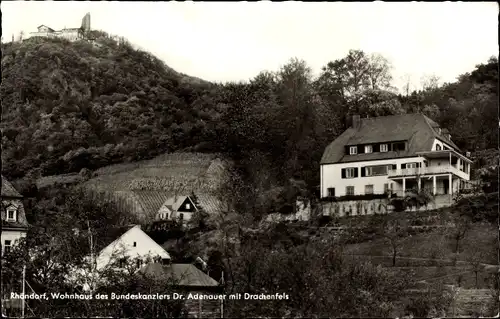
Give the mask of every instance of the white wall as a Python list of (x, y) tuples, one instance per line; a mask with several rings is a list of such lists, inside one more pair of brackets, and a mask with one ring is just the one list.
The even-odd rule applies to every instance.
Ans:
[[(170, 259), (169, 254), (159, 245), (145, 233), (141, 230), (139, 226), (136, 226), (130, 230), (101, 251), (97, 259), (97, 268), (101, 269), (111, 262), (113, 262), (115, 257), (123, 258), (124, 257), (146, 259), (148, 256), (152, 258), (160, 255), (162, 259)], [(135, 241), (136, 243), (136, 247), (132, 246)]]
[(2, 230), (1, 235), (1, 240), (2, 250), (4, 249), (6, 239), (11, 241), (11, 245), (15, 245), (18, 240), (23, 237), (26, 237), (26, 231), (14, 230)]
[[(397, 183), (387, 177), (389, 175), (380, 176), (360, 177), (361, 167), (377, 165), (397, 165), (397, 169), (401, 169), (401, 164), (406, 163), (423, 162), (423, 157), (411, 157), (407, 158), (404, 158), (381, 160), (346, 163), (331, 164), (321, 165), (321, 197), (328, 197), (328, 188), (335, 187), (335, 196), (344, 196), (346, 191), (346, 186), (354, 186), (355, 195), (361, 195), (365, 194), (365, 185), (374, 185), (373, 193), (383, 193), (385, 183), (393, 183), (393, 189), (397, 191)], [(358, 167), (358, 178), (341, 178), (341, 168)]]

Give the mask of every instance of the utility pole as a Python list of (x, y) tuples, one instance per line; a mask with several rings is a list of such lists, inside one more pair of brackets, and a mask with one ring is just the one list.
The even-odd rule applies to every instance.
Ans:
[(20, 316), (24, 319), (25, 317), (25, 281), (26, 267), (24, 264), (23, 268), (22, 283), (22, 294), (23, 298), (21, 299), (22, 303), (22, 316)]
[(92, 294), (94, 291), (94, 258), (93, 243), (92, 232), (91, 232), (89, 220), (87, 220), (88, 231), (89, 235), (90, 253), (90, 265), (91, 273), (90, 271), (91, 279), (91, 287), (90, 287)]

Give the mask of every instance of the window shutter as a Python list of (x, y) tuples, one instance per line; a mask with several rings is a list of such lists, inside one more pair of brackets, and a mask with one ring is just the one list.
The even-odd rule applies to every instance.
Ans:
[(401, 169), (405, 169), (406, 168), (406, 164), (401, 164)]
[(380, 144), (374, 144), (373, 147), (373, 152), (380, 152)]
[(354, 177), (358, 177), (358, 168), (354, 168)]
[(365, 177), (366, 175), (365, 171), (365, 167), (361, 167), (361, 177)]
[(346, 169), (344, 168), (345, 169), (341, 169), (341, 178), (346, 178)]
[(358, 154), (363, 154), (364, 152), (364, 146), (363, 145), (359, 145), (358, 148)]

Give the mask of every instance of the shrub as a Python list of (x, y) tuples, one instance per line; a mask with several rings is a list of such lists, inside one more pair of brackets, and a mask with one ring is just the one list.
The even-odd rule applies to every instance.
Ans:
[(402, 199), (398, 198), (394, 199), (392, 199), (390, 203), (394, 207), (394, 211), (397, 212), (402, 212), (406, 210), (407, 206), (406, 202)]

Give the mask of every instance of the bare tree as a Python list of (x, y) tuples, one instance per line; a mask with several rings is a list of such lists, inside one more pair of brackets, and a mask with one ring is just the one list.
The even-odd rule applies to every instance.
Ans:
[(430, 75), (425, 75), (421, 77), (421, 82), (422, 90), (427, 91), (427, 90), (431, 90), (437, 88), (439, 85), (440, 79), (441, 78), (434, 74)]
[(408, 233), (408, 224), (404, 221), (385, 221), (381, 229), (382, 236), (387, 240), (391, 248), (392, 254), (392, 267), (396, 266), (396, 262), (397, 256), (404, 240), (404, 239)]
[(407, 96), (411, 95), (410, 94), (410, 93), (414, 87), (412, 83), (411, 75), (408, 73), (405, 74), (405, 75), (401, 77), (401, 78), (403, 82), (402, 92)]
[(455, 225), (452, 229), (451, 237), (455, 240), (455, 250), (456, 254), (459, 254), (460, 246), (460, 241), (465, 238), (466, 235), (471, 226), (471, 219), (465, 216), (457, 216), (454, 221)]

